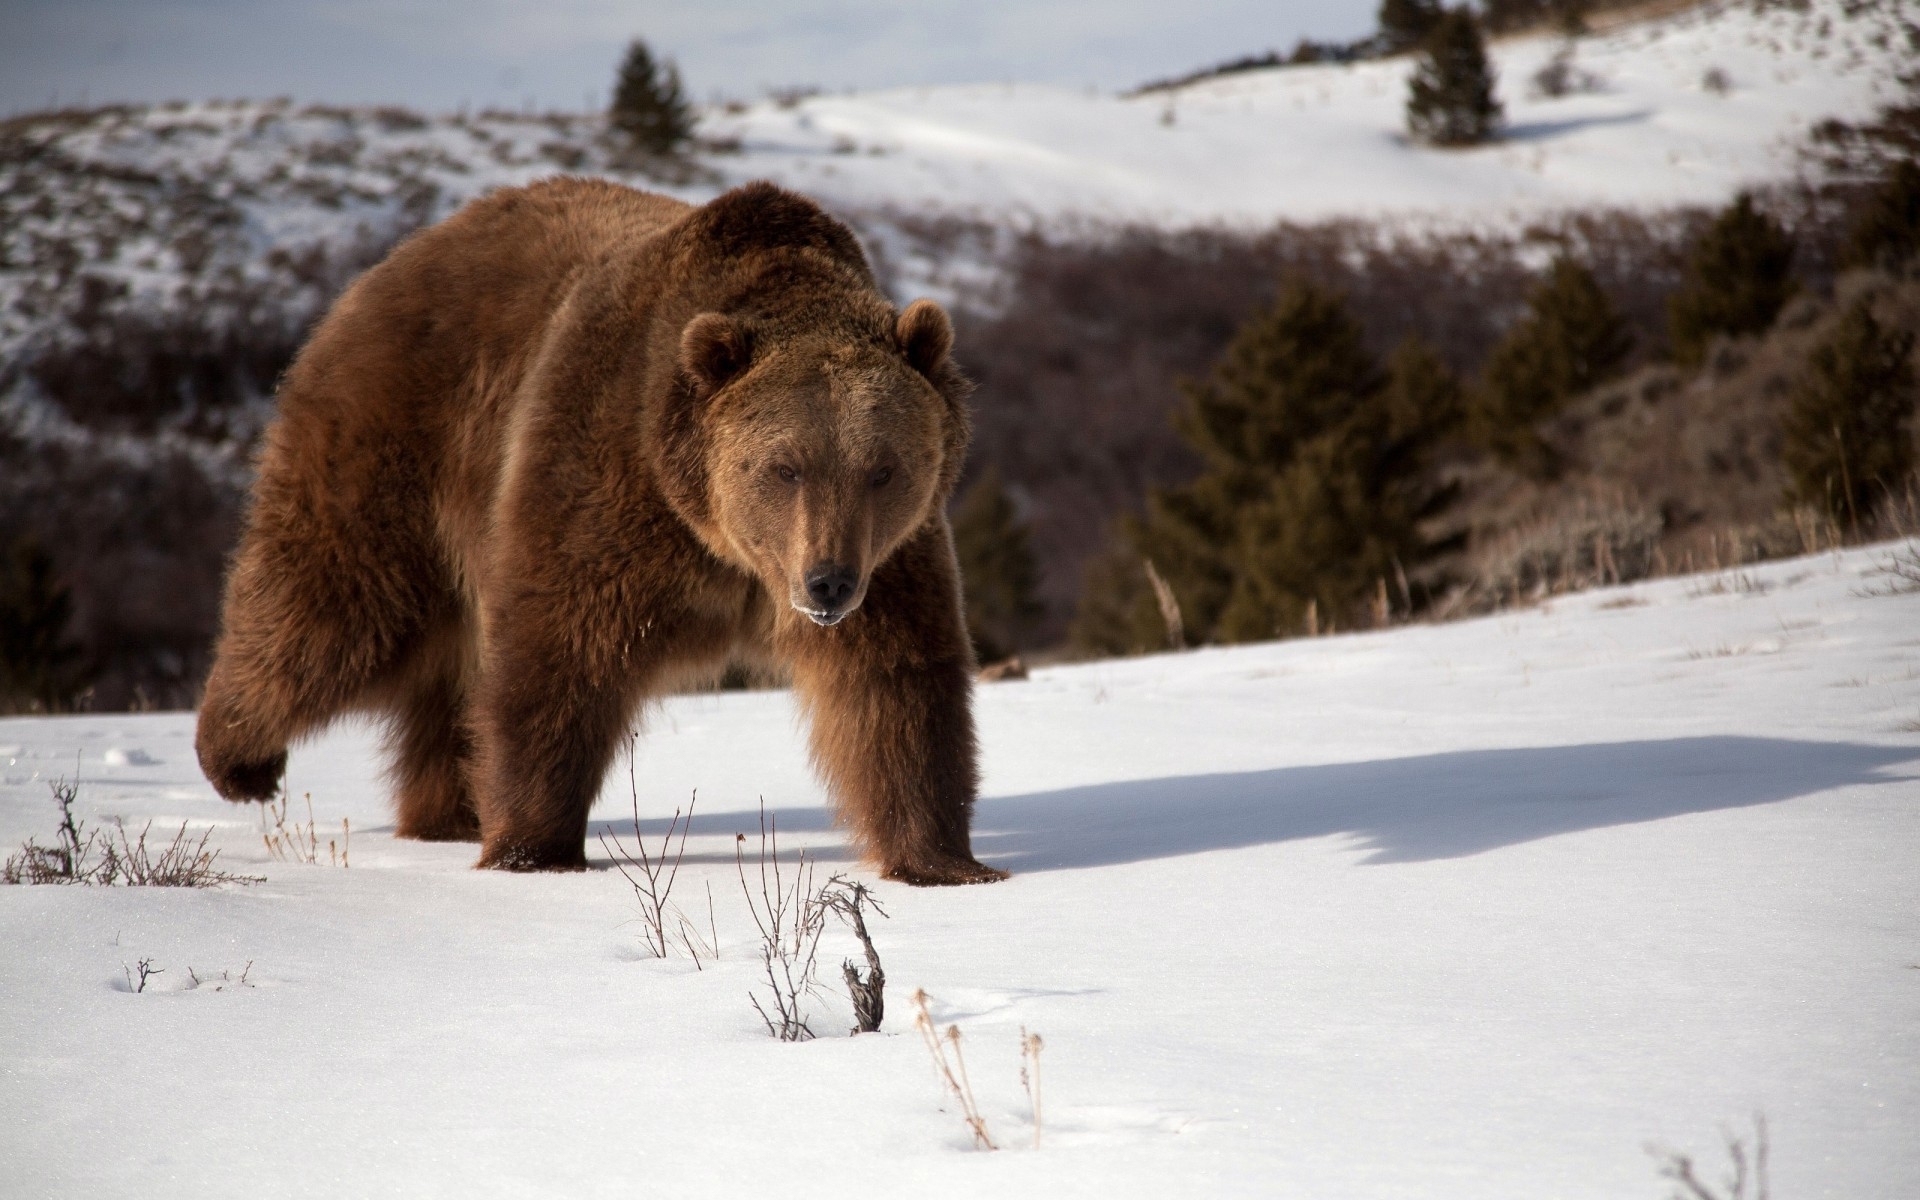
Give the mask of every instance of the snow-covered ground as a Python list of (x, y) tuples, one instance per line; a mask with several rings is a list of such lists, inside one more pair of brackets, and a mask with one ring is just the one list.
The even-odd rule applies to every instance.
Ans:
[[(0, 1169), (10, 1196), (502, 1195), (1593, 1197), (1665, 1196), (1649, 1142), (1693, 1153), (1711, 1180), (1726, 1167), (1720, 1132), (1768, 1119), (1776, 1198), (1920, 1196), (1920, 592), (1897, 592), (1882, 566), (1914, 547), (1881, 547), (1582, 595), (1474, 622), (1050, 669), (978, 692), (986, 777), (975, 847), (1015, 876), (994, 887), (923, 891), (876, 883), (891, 918), (874, 924), (891, 987), (883, 1034), (851, 1038), (837, 985), (814, 1004), (817, 1042), (774, 1042), (749, 1006), (755, 940), (731, 856), (763, 796), (789, 847), (866, 879), (828, 822), (784, 693), (684, 696), (653, 713), (638, 753), (639, 801), (651, 835), (698, 789), (701, 818), (675, 896), (699, 914), (711, 885), (721, 960), (647, 957), (632, 892), (617, 872), (527, 877), (469, 871), (473, 847), (393, 841), (374, 737), (346, 727), (294, 753), (291, 786), (311, 795), (322, 835), (352, 819), (351, 867), (272, 862), (253, 813), (218, 801), (194, 768), (188, 714), (0, 720), (0, 846), (53, 833), (47, 780), (81, 772), (80, 816), (214, 827), (223, 865), (267, 880), (213, 891), (0, 887)], [(908, 1019), (915, 987), (962, 1030), (973, 1085), (1001, 1152), (975, 1152)], [(1032, 1150), (1016, 1045), (1022, 1025), (1043, 1035), (1044, 1140)], [(627, 782), (619, 774), (596, 811), (596, 829), (626, 830)], [(123, 971), (145, 957), (166, 971), (134, 995)], [(836, 930), (824, 956), (829, 980), (852, 944)]]

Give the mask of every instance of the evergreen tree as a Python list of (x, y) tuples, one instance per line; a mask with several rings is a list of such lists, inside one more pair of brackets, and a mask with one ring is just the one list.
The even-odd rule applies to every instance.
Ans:
[(77, 666), (80, 654), (65, 638), (73, 606), (68, 589), (54, 582), (51, 559), (38, 544), (26, 539), (16, 544), (5, 559), (0, 559), (0, 710), (56, 711), (70, 704), (83, 685)]
[(1039, 572), (1027, 525), (1021, 519), (996, 467), (989, 467), (968, 493), (953, 518), (953, 535), (964, 586), (966, 621), (978, 658), (984, 662), (1003, 659), (1020, 648), (1045, 610), (1037, 598)]
[(1874, 317), (1868, 300), (1858, 300), (1845, 312), (1831, 335), (1812, 351), (1783, 425), (1783, 455), (1792, 480), (1788, 498), (1814, 506), (1856, 531), (1891, 490), (1905, 482), (1913, 468), (1913, 447), (1908, 425), (1917, 403), (1912, 358), (1915, 338), (1911, 331), (1883, 327)]
[(1189, 635), (1197, 641), (1234, 641), (1277, 636), (1298, 630), (1309, 602), (1326, 622), (1346, 621), (1377, 584), (1428, 553), (1417, 526), (1451, 497), (1428, 478), (1427, 459), (1432, 445), (1456, 420), (1459, 391), (1435, 355), (1419, 346), (1404, 347), (1385, 374), (1363, 344), (1361, 332), (1336, 296), (1309, 285), (1295, 285), (1243, 326), (1207, 382), (1190, 386), (1176, 425), (1207, 465), (1192, 484), (1151, 493), (1146, 514), (1123, 524), (1122, 535), (1133, 551), (1130, 567), (1109, 567), (1132, 607), (1079, 622), (1083, 643), (1097, 627), (1134, 645), (1163, 643), (1165, 624), (1152, 591), (1120, 577), (1150, 561), (1171, 587)]
[(636, 148), (655, 155), (672, 154), (691, 136), (694, 122), (691, 108), (685, 97), (677, 67), (670, 61), (658, 65), (644, 40), (634, 39), (621, 63), (609, 115), (612, 126), (626, 134)]
[(1537, 422), (1561, 409), (1567, 400), (1596, 386), (1620, 367), (1632, 344), (1624, 321), (1587, 268), (1568, 256), (1557, 258), (1545, 280), (1528, 296), (1528, 313), (1507, 334), (1490, 355), (1482, 387), (1475, 392), (1471, 422), (1475, 437), (1507, 463), (1539, 476), (1552, 468), (1537, 432)]
[(1377, 16), (1380, 43), (1387, 54), (1396, 53), (1417, 47), (1423, 44), (1439, 21), (1443, 11), (1440, 0), (1381, 0)]
[(1698, 366), (1713, 336), (1758, 333), (1767, 330), (1794, 289), (1791, 272), (1795, 251), (1794, 238), (1770, 216), (1756, 208), (1750, 194), (1742, 193), (1713, 223), (1691, 250), (1683, 284), (1669, 299), (1669, 333), (1675, 359), (1684, 366)]
[(1430, 347), (1410, 339), (1392, 357), (1384, 387), (1364, 397), (1340, 426), (1306, 443), (1270, 484), (1265, 496), (1241, 517), (1235, 585), (1215, 632), (1218, 640), (1235, 641), (1272, 637), (1302, 629), (1310, 604), (1318, 621), (1352, 625), (1376, 588), (1429, 556), (1431, 549), (1420, 532), (1420, 523), (1441, 511), (1454, 497), (1454, 489), (1434, 484), (1429, 462), (1434, 444), (1455, 426), (1461, 393), (1457, 381)]
[(1874, 267), (1889, 272), (1897, 272), (1920, 260), (1920, 164), (1911, 159), (1898, 160), (1851, 227), (1845, 258), (1848, 266)]
[(1440, 146), (1464, 146), (1483, 142), (1493, 137), (1502, 117), (1502, 107), (1494, 96), (1495, 74), (1489, 61), (1478, 22), (1466, 8), (1443, 11), (1429, 35), (1410, 80), (1406, 112), (1409, 131), (1414, 138)]

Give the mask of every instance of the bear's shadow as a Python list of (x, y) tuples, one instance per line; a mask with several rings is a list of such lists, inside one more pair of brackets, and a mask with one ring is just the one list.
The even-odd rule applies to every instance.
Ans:
[[(1884, 773), (1895, 765), (1920, 761), (1920, 748), (1725, 736), (1564, 746), (1466, 751), (1364, 762), (1123, 781), (1054, 791), (983, 799), (975, 812), (973, 843), (978, 858), (1018, 873), (1105, 866), (1331, 835), (1354, 837), (1365, 863), (1413, 862), (1464, 856), (1571, 832), (1774, 802), (1845, 786), (1892, 783), (1914, 777)], [(784, 833), (813, 835), (832, 829), (831, 815), (821, 806), (768, 810)], [(749, 862), (757, 817), (753, 812), (701, 813), (693, 826), (699, 836), (749, 831)], [(594, 821), (593, 832), (632, 838), (631, 820)], [(829, 864), (851, 860), (845, 843), (821, 847), (815, 856)], [(666, 820), (643, 820), (650, 848), (666, 830)], [(688, 853), (686, 862), (732, 862), (731, 855)]]

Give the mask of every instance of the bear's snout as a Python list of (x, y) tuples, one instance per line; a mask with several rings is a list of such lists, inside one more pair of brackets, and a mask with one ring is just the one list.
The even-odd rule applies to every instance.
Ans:
[(803, 579), (810, 607), (802, 607), (801, 611), (817, 624), (827, 627), (836, 624), (850, 611), (851, 603), (858, 589), (858, 573), (853, 567), (831, 563), (821, 563), (808, 570)]

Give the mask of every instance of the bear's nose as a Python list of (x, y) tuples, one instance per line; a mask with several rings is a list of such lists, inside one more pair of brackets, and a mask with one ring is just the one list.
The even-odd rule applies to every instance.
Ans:
[(819, 608), (826, 611), (836, 611), (849, 601), (856, 590), (858, 576), (852, 567), (823, 563), (807, 571), (804, 581), (808, 595)]

